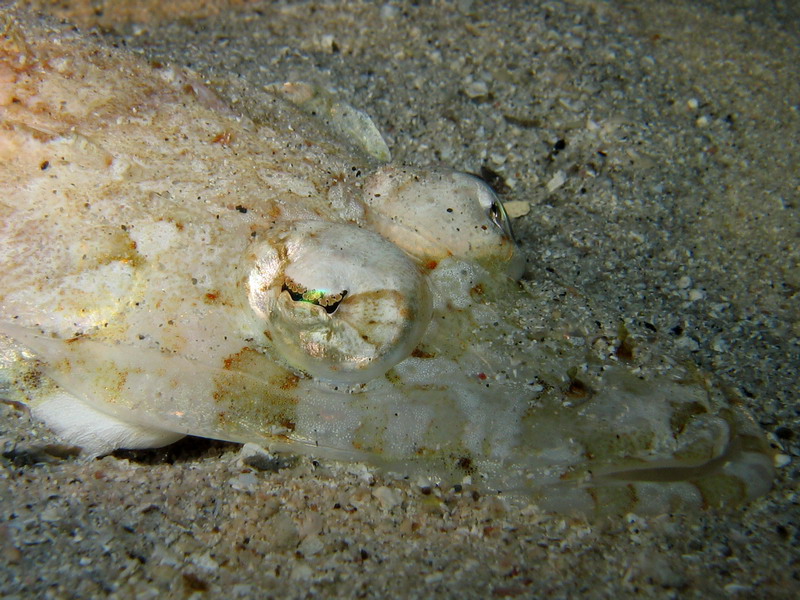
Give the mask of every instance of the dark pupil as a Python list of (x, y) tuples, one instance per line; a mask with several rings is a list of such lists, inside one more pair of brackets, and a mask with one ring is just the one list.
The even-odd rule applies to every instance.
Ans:
[(303, 297), (302, 293), (297, 292), (290, 289), (284, 284), (283, 288), (283, 291), (288, 291), (289, 294), (293, 301), (300, 302), (298, 301), (303, 301)]
[(328, 314), (333, 314), (347, 295), (348, 294), (347, 290), (342, 290), (340, 299), (333, 302), (325, 301), (325, 296), (317, 294), (312, 291), (301, 292), (290, 289), (284, 282), (284, 284), (281, 289), (288, 292), (292, 300), (296, 302), (308, 302), (323, 307)]
[(496, 202), (492, 202), (490, 209), (490, 216), (493, 222), (499, 227), (503, 228), (503, 223), (502, 214), (499, 206)]

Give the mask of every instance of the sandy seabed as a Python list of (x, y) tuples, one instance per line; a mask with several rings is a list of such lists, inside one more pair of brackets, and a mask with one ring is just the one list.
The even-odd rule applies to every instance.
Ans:
[(7, 598), (72, 598), (541, 597), (690, 597), (795, 598), (800, 588), (797, 464), (800, 448), (797, 374), (800, 360), (800, 10), (796, 2), (628, 2), (556, 1), (534, 3), (442, 2), (407, 4), (220, 2), (39, 2), (28, 3), (156, 60), (186, 65), (203, 74), (235, 108), (253, 112), (246, 91), (277, 81), (310, 81), (330, 87), (374, 118), (399, 160), (417, 164), (443, 163), (475, 173), (486, 167), (503, 178), (506, 201), (528, 203), (530, 211), (514, 221), (530, 277), (555, 277), (618, 316), (649, 350), (698, 364), (739, 396), (783, 457), (772, 493), (746, 507), (708, 513), (594, 520), (549, 515), (504, 497), (451, 489), (432, 489), (353, 465), (299, 459), (280, 465), (254, 463), (236, 445), (190, 439), (164, 450), (121, 453), (86, 463), (18, 408), (0, 404), (0, 596)]

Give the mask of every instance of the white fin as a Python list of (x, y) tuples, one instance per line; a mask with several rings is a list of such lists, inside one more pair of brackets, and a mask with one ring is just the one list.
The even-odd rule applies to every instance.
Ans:
[(160, 447), (173, 443), (184, 436), (183, 434), (143, 425), (126, 422), (106, 414), (92, 407), (60, 389), (44, 399), (32, 409), (33, 415), (43, 421), (58, 435), (67, 442), (82, 447), (87, 456), (99, 456), (120, 448), (130, 449)]

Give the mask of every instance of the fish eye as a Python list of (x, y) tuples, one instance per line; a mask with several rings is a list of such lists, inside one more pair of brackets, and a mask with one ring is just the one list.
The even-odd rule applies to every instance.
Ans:
[(477, 176), (469, 174), (464, 174), (475, 179), (478, 185), (478, 200), (482, 207), (486, 207), (486, 213), (490, 220), (506, 237), (516, 244), (516, 239), (514, 235), (510, 219), (507, 214), (502, 202), (496, 195), (486, 181)]
[(353, 225), (315, 221), (298, 221), (268, 230), (254, 248), (248, 282), (248, 299), (275, 351), (292, 366), (320, 379), (340, 383), (360, 383), (381, 375), (410, 354), (419, 342), (430, 320), (432, 301), (426, 277), (416, 263), (396, 246), (379, 235)]
[(348, 293), (348, 290), (342, 290), (338, 292), (332, 292), (325, 290), (310, 290), (301, 284), (296, 282), (287, 276), (284, 280), (281, 290), (287, 292), (293, 301), (298, 302), (308, 302), (323, 307), (327, 314), (333, 314), (339, 306)]

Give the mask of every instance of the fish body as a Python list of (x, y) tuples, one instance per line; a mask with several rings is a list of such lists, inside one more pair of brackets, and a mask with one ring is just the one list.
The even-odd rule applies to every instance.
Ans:
[(388, 149), (368, 117), (322, 91), (300, 84), (265, 89), (258, 119), (234, 113), (192, 73), (155, 64), (69, 32), (7, 13), (0, 51), (0, 386), (4, 398), (23, 402), (58, 433), (95, 456), (120, 447), (159, 447), (186, 434), (265, 445), (274, 449), (374, 464), (444, 484), (470, 479), (481, 487), (526, 495), (553, 509), (656, 512), (745, 501), (770, 489), (773, 462), (760, 430), (722, 393), (694, 370), (672, 365), (646, 376), (593, 342), (593, 334), (562, 315), (545, 322), (530, 307), (546, 295), (537, 286), (535, 269), (521, 285), (517, 280), (524, 269), (500, 201), (475, 177), (440, 169), (416, 169), (390, 164)]

